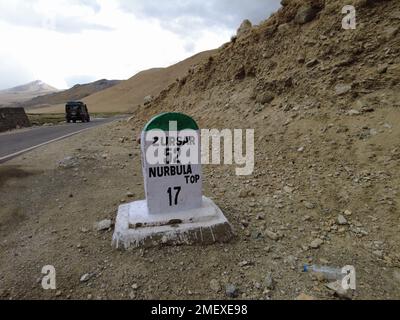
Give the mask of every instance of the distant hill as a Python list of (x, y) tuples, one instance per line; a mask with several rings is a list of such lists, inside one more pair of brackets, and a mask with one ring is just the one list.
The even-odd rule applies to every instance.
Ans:
[(200, 53), (178, 63), (166, 68), (159, 68), (143, 71), (114, 87), (90, 96), (84, 100), (91, 108), (99, 112), (131, 111), (139, 105), (143, 103), (145, 97), (150, 95), (156, 97), (159, 93), (177, 80), (187, 75), (190, 68), (208, 59), (215, 51), (213, 50)]
[[(88, 106), (90, 112), (129, 112), (134, 110), (138, 105), (143, 104), (145, 96), (150, 96), (157, 97), (161, 91), (167, 88), (177, 80), (186, 76), (191, 68), (207, 60), (210, 56), (217, 51), (211, 50), (200, 53), (178, 63), (166, 68), (155, 68), (140, 72), (129, 79), (121, 82), (113, 87), (95, 93), (83, 99)], [(39, 113), (63, 113), (64, 107), (60, 102), (54, 101), (53, 106), (45, 108), (30, 110), (30, 112)]]
[(19, 104), (19, 106), (29, 109), (36, 108), (46, 107), (60, 104), (64, 104), (68, 101), (73, 100), (80, 100), (90, 95), (103, 90), (107, 89), (116, 85), (121, 82), (118, 80), (109, 80), (103, 79), (91, 83), (79, 85), (79, 84), (67, 90), (57, 92), (37, 97)]
[(8, 89), (2, 90), (0, 92), (0, 105), (9, 106), (29, 100), (33, 98), (51, 93), (58, 92), (58, 89), (55, 88), (39, 80), (38, 80), (19, 86)]

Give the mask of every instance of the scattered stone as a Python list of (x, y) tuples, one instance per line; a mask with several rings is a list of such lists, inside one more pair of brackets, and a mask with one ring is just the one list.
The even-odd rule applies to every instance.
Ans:
[(126, 196), (129, 198), (133, 198), (134, 197), (134, 193), (130, 192), (127, 192)]
[(301, 293), (300, 295), (296, 297), (296, 300), (305, 301), (310, 301), (317, 300), (312, 296), (308, 295), (304, 293)]
[(305, 63), (305, 57), (303, 56), (299, 56), (297, 57), (297, 61), (300, 65), (301, 64)]
[(287, 33), (290, 29), (290, 25), (287, 23), (285, 23), (278, 26), (278, 31), (282, 33)]
[(381, 259), (384, 257), (384, 254), (382, 250), (377, 250), (372, 253), (377, 257)]
[(310, 245), (310, 246), (312, 249), (316, 249), (320, 248), (320, 247), (324, 242), (324, 241), (318, 238), (318, 239), (313, 240)]
[(315, 66), (319, 64), (319, 61), (317, 59), (313, 59), (311, 60), (306, 63), (306, 67), (310, 68)]
[(129, 293), (129, 297), (131, 300), (135, 300), (136, 299), (136, 295), (134, 291), (132, 291)]
[(372, 107), (364, 106), (361, 108), (361, 112), (364, 113), (371, 113), (375, 111), (376, 110)]
[(226, 287), (226, 295), (231, 298), (236, 298), (240, 295), (239, 294), (238, 290), (235, 285), (231, 284), (228, 284)]
[(353, 215), (351, 214), (353, 213), (349, 210), (345, 210), (344, 213), (344, 215), (349, 216)]
[(95, 224), (94, 226), (95, 230), (100, 231), (104, 231), (110, 229), (112, 226), (112, 221), (108, 219), (101, 221)]
[(342, 227), (338, 229), (338, 233), (342, 234), (346, 232), (346, 229)]
[(335, 91), (336, 95), (341, 96), (346, 94), (352, 90), (352, 85), (350, 84), (338, 84), (337, 86), (336, 84)]
[(398, 26), (390, 26), (386, 28), (385, 28), (383, 32), (384, 37), (386, 41), (390, 41), (392, 39), (396, 36), (400, 29)]
[(319, 10), (317, 8), (310, 5), (303, 5), (298, 10), (294, 20), (296, 24), (304, 24), (310, 22), (315, 19), (316, 16)]
[(146, 105), (150, 104), (153, 100), (153, 96), (149, 95), (145, 97), (143, 101), (144, 103), (144, 105)]
[(221, 288), (219, 281), (215, 279), (212, 279), (210, 282), (210, 286), (211, 290), (217, 293), (220, 292)]
[(68, 169), (73, 168), (77, 166), (78, 166), (79, 162), (76, 158), (70, 156), (63, 159), (64, 160), (59, 161), (58, 166), (61, 168)]
[(352, 299), (353, 294), (353, 290), (345, 290), (342, 285), (342, 282), (339, 280), (328, 284), (326, 284), (326, 287), (331, 290), (332, 290), (334, 295), (342, 299), (346, 299), (348, 300)]
[(88, 273), (87, 273), (83, 275), (82, 275), (80, 279), (80, 282), (83, 283), (87, 282), (91, 279), (92, 275)]
[(89, 229), (88, 229), (84, 227), (83, 227), (79, 230), (83, 233), (85, 233), (89, 232)]
[(379, 133), (378, 132), (376, 129), (372, 128), (370, 130), (370, 134), (371, 136), (375, 136)]
[(339, 225), (347, 225), (348, 223), (347, 219), (342, 215), (340, 215), (338, 216), (338, 220), (337, 220)]
[(315, 204), (311, 203), (312, 202), (305, 201), (304, 204), (305, 207), (310, 210), (315, 209)]
[(275, 97), (271, 93), (265, 92), (257, 96), (257, 100), (256, 101), (262, 104), (262, 105), (267, 104), (273, 101)]
[(266, 236), (270, 239), (274, 241), (278, 241), (280, 238), (280, 236), (276, 233), (272, 231), (268, 230), (266, 230), (265, 233)]
[(239, 263), (238, 266), (240, 267), (244, 267), (252, 265), (252, 263), (248, 261), (243, 261)]
[(270, 290), (274, 290), (275, 289), (275, 285), (276, 285), (275, 281), (271, 272), (267, 274), (264, 280), (264, 284), (266, 289)]
[(284, 192), (288, 193), (292, 193), (293, 192), (293, 188), (289, 187), (290, 186), (286, 186), (283, 188)]
[(56, 293), (56, 297), (60, 297), (62, 295), (62, 291), (57, 291)]
[(356, 116), (361, 114), (361, 112), (357, 110), (353, 109), (347, 112), (347, 115), (352, 116)]
[(400, 271), (399, 269), (395, 269), (397, 270), (394, 270), (393, 275), (394, 279), (396, 280), (399, 285), (400, 283)]
[(382, 65), (378, 67), (378, 73), (381, 74), (385, 74), (388, 70), (388, 65), (386, 64), (384, 65)]
[(249, 193), (249, 191), (247, 190), (241, 190), (239, 194), (239, 198), (244, 198), (248, 197)]
[(138, 283), (137, 285), (136, 283), (131, 286), (131, 287), (133, 290), (137, 290), (139, 288)]

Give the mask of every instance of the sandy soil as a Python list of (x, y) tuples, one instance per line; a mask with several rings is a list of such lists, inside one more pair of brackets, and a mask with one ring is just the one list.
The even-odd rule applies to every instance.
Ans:
[[(0, 296), (5, 299), (189, 299), (193, 298), (210, 299), (226, 298), (225, 287), (229, 283), (237, 286), (241, 298), (262, 299), (295, 299), (301, 292), (320, 299), (334, 298), (333, 293), (325, 287), (325, 282), (301, 271), (303, 263), (314, 263), (337, 266), (354, 265), (357, 270), (358, 287), (354, 299), (373, 299), (399, 298), (399, 234), (397, 204), (399, 179), (398, 162), (389, 162), (387, 168), (379, 172), (368, 171), (367, 165), (357, 168), (343, 159), (343, 165), (338, 167), (333, 163), (310, 163), (308, 170), (299, 169), (308, 158), (302, 156), (287, 165), (285, 171), (277, 164), (284, 159), (269, 159), (266, 167), (258, 165), (253, 177), (236, 177), (233, 167), (205, 166), (205, 195), (210, 196), (217, 202), (235, 227), (237, 237), (232, 243), (224, 245), (202, 246), (163, 247), (129, 252), (115, 251), (111, 246), (112, 231), (98, 232), (93, 230), (93, 224), (104, 219), (115, 219), (119, 203), (144, 198), (139, 148), (135, 140), (139, 132), (130, 128), (138, 126), (120, 121), (44, 147), (0, 166), (0, 188), (2, 196), (0, 202)], [(57, 272), (57, 291), (44, 291), (40, 286), (41, 270), (44, 265), (55, 265)], [(350, 225), (338, 226), (334, 222), (343, 210), (352, 210), (351, 216), (346, 216)], [(259, 147), (256, 151), (257, 163), (266, 161), (267, 154)], [(308, 246), (316, 237), (324, 241), (318, 250)], [(394, 133), (388, 129), (380, 134), (380, 140)], [(265, 281), (272, 275), (275, 284), (272, 289)], [(90, 280), (83, 283), (79, 280), (85, 274), (91, 274)], [(278, 235), (278, 239), (272, 240), (266, 230), (272, 231)], [(127, 193), (133, 193), (133, 198), (128, 198)], [(72, 158), (60, 165), (68, 156)]]

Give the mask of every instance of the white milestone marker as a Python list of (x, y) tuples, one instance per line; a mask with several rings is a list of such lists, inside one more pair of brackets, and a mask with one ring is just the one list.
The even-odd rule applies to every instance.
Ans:
[(202, 196), (202, 177), (200, 135), (200, 131), (195, 121), (188, 116), (178, 113), (164, 113), (152, 119), (145, 127), (141, 136), (142, 164), (146, 196), (146, 200), (133, 202), (119, 207), (113, 239), (113, 245), (119, 248), (125, 248), (163, 244), (209, 244), (217, 242), (228, 242), (234, 234), (231, 226), (221, 211), (212, 200)]
[[(196, 123), (190, 118), (182, 115), (178, 117), (173, 114), (168, 114), (154, 119), (148, 124), (142, 134), (142, 163), (148, 209), (150, 214), (168, 213), (198, 208), (202, 207), (202, 183), (200, 133)], [(168, 117), (174, 120), (169, 121)]]

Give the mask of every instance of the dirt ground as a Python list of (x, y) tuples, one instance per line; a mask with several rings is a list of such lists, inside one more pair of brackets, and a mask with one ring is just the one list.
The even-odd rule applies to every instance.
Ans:
[[(160, 247), (126, 252), (111, 248), (112, 229), (104, 232), (94, 231), (93, 225), (104, 219), (115, 219), (119, 204), (144, 198), (139, 147), (135, 141), (139, 131), (131, 129), (137, 125), (122, 120), (33, 151), (0, 166), (0, 294), (2, 299), (226, 299), (225, 285), (234, 284), (243, 299), (294, 299), (303, 293), (318, 299), (330, 299), (335, 298), (322, 279), (302, 272), (303, 264), (321, 264), (341, 267), (350, 264), (357, 268), (357, 289), (352, 299), (400, 299), (399, 238), (398, 191), (399, 181), (398, 148), (392, 147), (393, 155), (379, 155), (379, 145), (371, 141), (361, 142), (358, 150), (343, 156), (340, 165), (329, 161), (317, 162), (319, 151), (307, 146), (303, 152), (315, 156), (297, 155), (298, 144), (284, 156), (279, 148), (281, 135), (267, 139), (256, 135), (256, 169), (253, 176), (236, 177), (234, 167), (204, 166), (204, 193), (216, 201), (235, 228), (237, 238), (227, 245)], [(44, 291), (41, 286), (41, 268), (46, 265), (54, 265), (57, 273), (57, 291)], [(384, 129), (375, 139), (384, 139), (400, 132), (397, 124), (393, 129)], [(334, 158), (340, 146), (330, 143), (323, 148)], [(348, 225), (338, 226), (336, 220), (345, 210), (351, 211), (346, 217)], [(380, 172), (370, 170), (367, 163), (386, 161)], [(316, 239), (322, 239), (319, 249), (312, 249), (309, 244)], [(89, 282), (80, 282), (81, 276), (89, 273)], [(385, 110), (375, 117), (386, 119)], [(269, 230), (279, 236), (272, 241)], [(359, 164), (348, 162), (346, 158), (353, 159)], [(275, 148), (275, 156), (267, 154)], [(310, 133), (311, 139), (319, 137)]]

